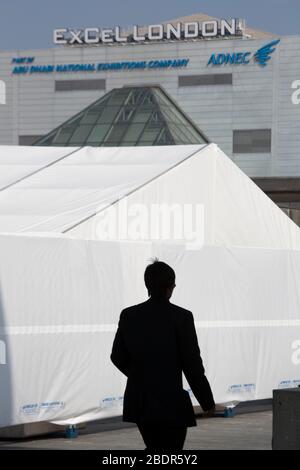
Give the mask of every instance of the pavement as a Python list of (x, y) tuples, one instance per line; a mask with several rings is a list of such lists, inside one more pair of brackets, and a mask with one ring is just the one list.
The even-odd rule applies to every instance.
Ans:
[[(187, 436), (184, 449), (188, 450), (270, 450), (272, 435), (272, 410), (241, 414), (238, 414), (232, 418), (217, 417), (197, 419), (197, 427), (188, 428)], [(78, 437), (74, 439), (66, 439), (63, 433), (56, 433), (51, 435), (15, 440), (0, 440), (0, 450), (49, 450), (53, 449), (58, 450), (143, 450), (145, 446), (136, 426), (128, 423), (122, 423), (118, 417), (110, 420), (88, 424), (85, 429), (81, 430)]]

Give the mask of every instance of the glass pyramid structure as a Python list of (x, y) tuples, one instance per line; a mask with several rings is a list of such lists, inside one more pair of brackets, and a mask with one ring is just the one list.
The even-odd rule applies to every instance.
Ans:
[(157, 86), (149, 87), (126, 87), (114, 89), (65, 122), (55, 129), (35, 142), (34, 145), (51, 146), (139, 146), (199, 144), (208, 143), (207, 139), (192, 121), (184, 113), (162, 88)]

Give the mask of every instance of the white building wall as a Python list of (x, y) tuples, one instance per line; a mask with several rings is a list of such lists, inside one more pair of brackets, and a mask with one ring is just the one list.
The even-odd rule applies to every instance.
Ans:
[[(252, 60), (250, 64), (240, 65), (206, 66), (211, 53), (220, 53), (249, 51), (254, 53), (269, 40), (204, 40), (192, 42), (182, 41), (136, 45), (121, 45), (90, 47), (58, 47), (46, 50), (15, 51), (0, 53), (0, 79), (6, 82), (6, 105), (0, 105), (0, 144), (17, 144), (20, 135), (42, 135), (48, 132), (113, 88), (128, 85), (161, 84), (206, 134), (250, 176), (300, 176), (300, 106), (292, 103), (292, 82), (300, 78), (300, 36), (282, 37), (267, 66), (263, 68)], [(75, 63), (90, 63), (140, 60), (188, 58), (190, 62), (186, 68), (178, 69), (161, 69), (137, 71), (111, 71), (76, 73), (59, 73), (24, 75), (12, 75), (13, 65), (11, 61), (13, 57), (35, 57), (35, 65)], [(233, 129), (267, 129), (272, 128), (272, 154), (233, 154)], [(178, 87), (178, 75), (233, 73), (233, 85), (216, 85), (185, 87)], [(55, 92), (55, 80), (106, 78), (106, 90)]]

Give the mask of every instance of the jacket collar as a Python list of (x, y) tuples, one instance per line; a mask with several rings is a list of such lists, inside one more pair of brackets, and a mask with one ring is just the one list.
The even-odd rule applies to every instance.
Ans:
[(170, 304), (169, 299), (168, 299), (165, 297), (161, 297), (151, 296), (148, 300), (149, 303), (154, 303), (158, 304), (156, 303), (163, 304)]

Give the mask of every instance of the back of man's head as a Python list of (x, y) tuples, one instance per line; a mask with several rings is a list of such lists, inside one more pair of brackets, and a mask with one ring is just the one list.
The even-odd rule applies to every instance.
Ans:
[(149, 296), (154, 297), (170, 297), (175, 286), (175, 273), (173, 269), (167, 264), (156, 259), (155, 259), (153, 263), (147, 266), (144, 275), (145, 284), (148, 291)]

